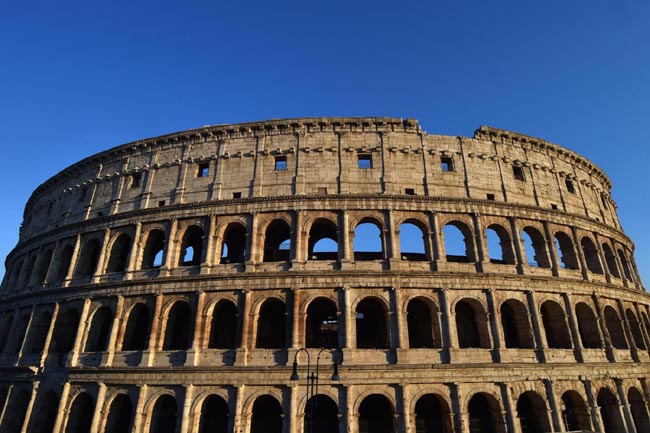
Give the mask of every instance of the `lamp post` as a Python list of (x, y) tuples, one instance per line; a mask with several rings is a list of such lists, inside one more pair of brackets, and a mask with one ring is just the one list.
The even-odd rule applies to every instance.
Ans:
[(292, 373), (290, 381), (299, 381), (300, 377), (298, 373), (298, 354), (303, 351), (307, 354), (306, 391), (306, 415), (308, 418), (308, 433), (313, 433), (313, 424), (314, 418), (317, 408), (316, 396), (318, 395), (319, 375), (319, 366), (322, 353), (327, 350), (331, 351), (333, 367), (333, 373), (331, 377), (332, 382), (341, 380), (338, 373), (338, 364), (335, 359), (336, 349), (326, 348), (321, 348), (317, 354), (315, 371), (311, 369), (311, 361), (309, 351), (305, 348), (301, 348), (296, 351), (294, 358)]

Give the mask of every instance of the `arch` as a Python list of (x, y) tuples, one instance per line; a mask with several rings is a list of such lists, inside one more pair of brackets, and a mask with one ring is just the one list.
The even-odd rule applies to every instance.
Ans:
[(247, 242), (247, 231), (245, 226), (238, 222), (232, 222), (227, 225), (223, 235), (223, 238), (221, 254), (221, 264), (234, 263), (241, 263), (245, 262)]
[(533, 391), (526, 391), (519, 396), (516, 407), (521, 429), (521, 433), (541, 433), (550, 432), (551, 430), (547, 413), (547, 407), (544, 399), (537, 393)]
[(522, 229), (522, 241), (524, 244), (527, 261), (530, 266), (542, 268), (550, 268), (550, 263), (546, 248), (546, 240), (540, 231), (530, 225)]
[(2, 321), (3, 326), (0, 335), (0, 353), (4, 352), (5, 348), (6, 348), (9, 337), (11, 331), (13, 326), (14, 318), (13, 314), (7, 314)]
[[(24, 260), (23, 258), (16, 263), (15, 261), (11, 268), (11, 272), (8, 281), (8, 285), (11, 290), (16, 290), (22, 273), (23, 272)], [(67, 273), (67, 268), (66, 271)]]
[(276, 219), (269, 224), (265, 231), (264, 245), (263, 252), (264, 252), (263, 259), (264, 262), (270, 262), (289, 261), (291, 253), (291, 228), (285, 220), (281, 219)]
[(212, 313), (212, 318), (210, 330), (210, 335), (208, 343), (208, 348), (223, 349), (233, 349), (236, 347), (237, 325), (237, 308), (234, 303), (228, 300), (220, 300), (215, 306)]
[(48, 272), (52, 261), (53, 253), (53, 249), (46, 249), (41, 255), (38, 261), (37, 267), (34, 272), (34, 282), (37, 284), (44, 284), (46, 281)]
[(414, 409), (415, 421), (415, 433), (450, 433), (450, 428), (449, 410), (445, 401), (435, 394), (423, 394), (417, 401)]
[(338, 233), (338, 229), (336, 223), (326, 218), (319, 218), (313, 222), (309, 230), (308, 249), (308, 258), (311, 260), (337, 260), (339, 248)]
[[(71, 308), (66, 311), (60, 313), (57, 317), (52, 338), (48, 352), (64, 355), (72, 350), (79, 325), (79, 313), (75, 308)], [(60, 360), (63, 361), (63, 355)]]
[(58, 263), (55, 281), (61, 281), (65, 279), (68, 273), (71, 263), (73, 252), (73, 246), (68, 244), (64, 247), (59, 255)]
[(566, 319), (566, 315), (564, 309), (555, 301), (548, 300), (543, 303), (540, 310), (541, 311), (542, 321), (546, 336), (547, 344), (550, 349), (569, 349), (572, 347), (572, 343)]
[(30, 418), (27, 430), (27, 433), (52, 433), (59, 404), (59, 399), (56, 393), (53, 391), (42, 392), (39, 390)]
[(583, 347), (588, 349), (593, 348), (602, 348), (601, 338), (599, 328), (598, 321), (591, 307), (584, 302), (580, 302), (575, 306), (576, 317), (578, 324), (578, 328)]
[(489, 348), (491, 347), (486, 315), (483, 307), (478, 301), (469, 298), (465, 298), (456, 303), (454, 311), (455, 311), (456, 326), (457, 330), (459, 348)]
[(101, 352), (106, 351), (107, 347), (113, 320), (113, 315), (111, 309), (106, 306), (102, 306), (94, 313), (90, 325), (87, 337), (84, 352)]
[(598, 252), (596, 247), (594, 243), (590, 238), (585, 236), (581, 241), (581, 245), (587, 266), (588, 270), (596, 274), (603, 274), (603, 270), (598, 256)]
[(558, 257), (562, 268), (575, 270), (579, 269), (579, 264), (572, 240), (567, 234), (561, 231), (555, 232), (554, 242)]
[(606, 388), (604, 387), (599, 390), (597, 397), (597, 403), (600, 408), (600, 412), (603, 423), (604, 433), (624, 433), (627, 431), (620, 413), (618, 400), (614, 394)]
[(650, 432), (650, 416), (649, 418), (647, 407), (640, 391), (635, 387), (631, 387), (628, 391), (627, 397), (632, 417), (637, 433)]
[(152, 229), (147, 234), (142, 260), (141, 267), (143, 269), (153, 269), (162, 266), (164, 258), (165, 234), (161, 229)]
[(175, 433), (178, 420), (178, 407), (176, 399), (174, 396), (167, 394), (163, 394), (157, 398), (152, 411), (151, 420), (149, 426), (149, 433)]
[(129, 257), (131, 246), (131, 238), (129, 235), (122, 233), (113, 241), (110, 252), (107, 265), (106, 272), (111, 273), (122, 272), (126, 270), (128, 257)]
[(286, 347), (286, 308), (284, 302), (276, 298), (268, 298), (260, 307), (257, 326), (256, 348), (279, 349)]
[(472, 433), (503, 433), (501, 414), (501, 410), (498, 401), (492, 395), (482, 392), (473, 395), (468, 404), (469, 430)]
[(47, 337), (51, 324), (52, 316), (49, 310), (41, 313), (32, 326), (30, 330), (30, 343), (27, 349), (30, 353), (42, 353), (44, 350)]
[(304, 422), (304, 433), (339, 433), (338, 407), (337, 404), (330, 397), (323, 394), (317, 394), (309, 399), (306, 404)]
[(386, 349), (390, 347), (390, 341), (388, 323), (388, 316), (385, 304), (377, 298), (371, 297), (367, 297), (360, 301), (357, 305), (355, 310), (356, 314), (356, 347), (362, 349)]
[(100, 243), (98, 239), (92, 239), (85, 241), (79, 253), (77, 265), (75, 271), (75, 277), (90, 277), (95, 273), (99, 257), (100, 247)]
[(251, 424), (250, 433), (282, 433), (282, 421), (283, 417), (281, 405), (279, 403), (272, 395), (262, 395), (256, 399), (253, 405), (251, 419)]
[(185, 350), (190, 348), (192, 344), (194, 318), (190, 307), (188, 303), (184, 301), (176, 301), (168, 311), (167, 320), (162, 350)]
[(461, 263), (475, 262), (474, 245), (472, 240), (473, 236), (472, 230), (464, 223), (457, 221), (453, 221), (446, 224), (443, 228), (443, 236), (447, 262), (463, 262)]
[(199, 425), (199, 433), (228, 433), (229, 410), (226, 401), (218, 395), (213, 394), (205, 398), (201, 406), (201, 409)]
[(419, 221), (409, 220), (399, 226), (400, 254), (401, 260), (416, 261), (423, 261), (430, 260), (426, 252), (427, 243), (425, 234), (427, 230), (423, 228), (421, 223)]
[(68, 417), (66, 425), (65, 433), (89, 433), (93, 417), (95, 403), (92, 397), (86, 392), (80, 392), (74, 399), (68, 412)]
[(10, 343), (7, 348), (7, 352), (11, 354), (18, 354), (23, 345), (26, 336), (27, 328), (30, 318), (30, 313), (24, 313), (17, 321), (12, 327), (10, 332), (11, 338), (8, 343)]
[(590, 430), (591, 428), (590, 416), (585, 403), (583, 399), (578, 392), (571, 390), (564, 393), (561, 398), (562, 405), (561, 410), (562, 419), (566, 430), (569, 431)]
[(6, 403), (5, 414), (2, 420), (2, 424), (0, 427), (0, 433), (11, 433), (20, 432), (24, 422), (30, 399), (30, 392), (25, 389), (16, 390), (16, 388), (14, 388), (9, 397), (9, 401)]
[(122, 433), (131, 431), (133, 419), (133, 404), (128, 394), (120, 393), (111, 402), (108, 411), (104, 433)]
[(498, 224), (491, 224), (486, 228), (487, 250), (488, 248), (489, 262), (497, 264), (515, 264), (515, 257), (513, 248), (509, 233), (504, 227)]
[(623, 250), (622, 249), (618, 249), (618, 254), (626, 279), (631, 281), (633, 280), (628, 260)]
[(384, 396), (380, 394), (370, 394), (362, 401), (359, 407), (359, 413), (358, 417), (359, 423), (359, 433), (395, 433), (394, 416), (394, 408), (390, 401)]
[(373, 220), (363, 220), (355, 228), (353, 245), (355, 261), (374, 260), (383, 259), (385, 251), (384, 244), (384, 239), (381, 225), (377, 222)]
[(627, 349), (628, 347), (624, 332), (623, 324), (618, 314), (613, 307), (608, 305), (603, 310), (606, 325), (610, 338), (613, 347), (617, 349)]
[(35, 268), (37, 258), (35, 254), (31, 254), (27, 260), (26, 265), (22, 271), (22, 274), (20, 278), (20, 282), (18, 284), (19, 288), (29, 287), (31, 283), (31, 279), (32, 273)]
[(641, 323), (637, 319), (636, 314), (629, 307), (626, 311), (626, 318), (636, 347), (645, 351), (646, 347), (641, 328)]
[[(650, 321), (648, 318), (647, 314), (643, 311), (641, 311), (640, 316), (646, 331), (647, 335), (650, 336)], [(1, 348), (0, 351), (1, 353)]]
[(202, 262), (204, 233), (202, 227), (195, 225), (190, 225), (185, 231), (182, 238), (178, 266), (199, 266)]
[(334, 348), (338, 347), (338, 320), (337, 307), (335, 302), (327, 298), (320, 297), (313, 300), (309, 305), (307, 309), (306, 322), (306, 347), (311, 348), (316, 348), (320, 347), (327, 348)]
[(409, 348), (441, 348), (441, 333), (438, 313), (439, 312), (436, 304), (423, 298), (415, 298), (410, 300), (407, 306), (407, 323), (409, 343)]
[(510, 299), (501, 304), (500, 308), (501, 320), (506, 348), (522, 348), (531, 349), (535, 347), (532, 331), (529, 319), (528, 309), (522, 302), (514, 299)]
[(150, 323), (148, 307), (143, 303), (137, 303), (130, 310), (126, 324), (122, 345), (122, 351), (145, 350), (148, 346), (148, 336)]
[(605, 261), (610, 274), (617, 278), (620, 278), (620, 273), (617, 265), (615, 256), (611, 248), (607, 243), (603, 243), (602, 246), (603, 252), (605, 257)]

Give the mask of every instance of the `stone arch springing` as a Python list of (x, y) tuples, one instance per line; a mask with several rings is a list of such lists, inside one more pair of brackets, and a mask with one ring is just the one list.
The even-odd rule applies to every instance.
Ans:
[(30, 342), (27, 349), (30, 353), (42, 353), (44, 350), (47, 337), (51, 325), (52, 315), (48, 310), (40, 313), (37, 319), (33, 321), (33, 324), (30, 330)]
[(113, 242), (110, 251), (106, 272), (108, 273), (125, 272), (127, 265), (127, 261), (130, 253), (131, 245), (131, 238), (129, 235), (122, 233)]
[(590, 416), (585, 403), (583, 399), (578, 392), (571, 390), (564, 393), (561, 398), (561, 414), (563, 423), (567, 431), (591, 430)]
[(161, 267), (164, 259), (165, 233), (159, 229), (152, 229), (147, 234), (143, 252), (141, 268), (144, 269), (153, 269)]
[(23, 388), (18, 390), (14, 389), (9, 396), (9, 400), (6, 404), (5, 413), (0, 426), (0, 433), (11, 433), (20, 432), (23, 425), (31, 396), (29, 391)]
[(504, 302), (500, 308), (501, 320), (506, 348), (522, 348), (531, 349), (535, 347), (534, 340), (530, 323), (528, 309), (522, 302), (514, 299), (511, 299)]
[(370, 394), (362, 401), (359, 407), (359, 413), (358, 417), (359, 423), (359, 433), (395, 433), (395, 427), (394, 408), (390, 401), (384, 396), (380, 394)]
[(465, 298), (456, 303), (454, 310), (455, 311), (456, 327), (457, 331), (459, 348), (480, 348), (489, 349), (491, 346), (486, 314), (482, 304), (474, 299)]
[(178, 406), (176, 398), (174, 396), (167, 394), (163, 394), (157, 398), (152, 410), (148, 433), (176, 433), (176, 428), (178, 420)]
[(459, 221), (454, 221), (447, 223), (442, 229), (447, 262), (456, 262), (467, 263), (476, 261), (474, 250), (473, 236), (473, 232), (466, 224)]
[(598, 256), (598, 252), (596, 247), (594, 243), (590, 238), (585, 236), (581, 241), (581, 245), (587, 266), (588, 270), (596, 274), (603, 274), (603, 271), (600, 260)]
[(304, 428), (305, 433), (339, 433), (338, 405), (330, 397), (323, 394), (319, 394), (310, 398), (307, 402), (305, 407)]
[(208, 348), (221, 349), (233, 349), (236, 347), (237, 325), (237, 317), (238, 315), (237, 308), (234, 303), (228, 300), (220, 300), (215, 306), (213, 310), (208, 344)]
[(202, 228), (197, 225), (190, 225), (185, 231), (182, 238), (178, 266), (198, 266), (202, 263), (204, 233)]
[(575, 306), (576, 315), (580, 337), (584, 348), (591, 349), (602, 348), (601, 338), (597, 319), (595, 314), (591, 307), (589, 307), (585, 302), (580, 302)]
[(90, 433), (94, 410), (95, 403), (94, 400), (88, 392), (80, 392), (74, 399), (69, 410), (66, 424), (65, 433)]
[(600, 412), (603, 423), (604, 433), (624, 433), (627, 431), (624, 424), (619, 408), (619, 402), (617, 398), (610, 390), (604, 387), (599, 390), (597, 397), (597, 403), (600, 408)]
[(569, 349), (572, 347), (572, 343), (567, 323), (566, 313), (562, 307), (556, 301), (549, 300), (542, 303), (540, 310), (542, 318), (542, 322), (546, 336), (547, 344), (550, 349)]
[(46, 249), (41, 255), (38, 261), (37, 267), (34, 272), (34, 282), (37, 284), (44, 284), (46, 281), (48, 272), (52, 261), (53, 253), (53, 249)]
[(515, 256), (509, 232), (502, 226), (498, 224), (491, 224), (486, 228), (487, 250), (488, 248), (489, 262), (497, 264), (515, 264)]
[(355, 228), (353, 246), (355, 261), (372, 260), (378, 260), (385, 258), (385, 242), (382, 229), (382, 225), (377, 221), (373, 219), (362, 219)]
[(634, 340), (635, 346), (640, 349), (645, 350), (646, 346), (643, 336), (641, 325), (635, 314), (629, 307), (626, 311), (626, 318), (628, 322), (632, 336)]
[(309, 231), (308, 248), (308, 258), (311, 260), (338, 260), (339, 250), (338, 229), (336, 223), (326, 218), (318, 218), (311, 226)]
[(229, 411), (227, 403), (223, 398), (216, 394), (212, 394), (205, 398), (201, 406), (201, 410), (199, 424), (199, 433), (228, 433)]
[(132, 401), (128, 394), (120, 393), (111, 401), (108, 410), (108, 415), (106, 419), (106, 425), (103, 433), (117, 433), (130, 432), (132, 427), (133, 419), (133, 410), (134, 410)]
[(561, 267), (566, 269), (577, 270), (580, 268), (573, 243), (570, 237), (565, 233), (561, 231), (555, 232), (554, 242)]
[(86, 352), (101, 352), (106, 351), (107, 347), (113, 320), (113, 315), (111, 309), (106, 306), (102, 306), (92, 316), (84, 350)]
[(528, 264), (533, 267), (546, 268), (550, 268), (550, 263), (546, 248), (546, 240), (539, 230), (531, 226), (527, 226), (522, 229), (522, 241), (525, 247), (525, 252)]
[(627, 396), (633, 421), (636, 428), (637, 433), (650, 432), (650, 419), (647, 407), (640, 391), (635, 387), (631, 387), (628, 391)]
[(551, 430), (547, 413), (547, 407), (544, 399), (537, 393), (533, 391), (526, 391), (519, 396), (516, 405), (517, 415), (521, 429), (521, 433), (541, 433), (550, 432)]
[(603, 310), (606, 325), (610, 338), (613, 347), (617, 349), (628, 349), (628, 345), (626, 340), (622, 321), (618, 314), (613, 307), (608, 305)]
[(148, 346), (148, 337), (150, 324), (149, 309), (144, 303), (137, 303), (131, 309), (128, 314), (122, 345), (122, 351), (130, 351), (137, 350), (139, 351), (146, 350)]
[(356, 347), (360, 349), (386, 349), (390, 347), (390, 341), (387, 310), (385, 304), (380, 299), (373, 297), (367, 297), (360, 301), (357, 305), (355, 310), (356, 314)]
[(501, 409), (499, 403), (492, 395), (482, 392), (473, 395), (468, 404), (469, 429), (470, 433), (504, 433), (503, 426), (503, 422), (501, 414)]
[(428, 393), (421, 396), (416, 402), (414, 411), (415, 419), (415, 433), (451, 433), (451, 428), (450, 412), (446, 402), (441, 398), (435, 394)]
[(247, 253), (246, 249), (247, 245), (247, 231), (245, 226), (238, 222), (230, 222), (224, 230), (221, 252), (221, 264), (236, 263), (244, 263)]
[(291, 246), (292, 242), (291, 237), (291, 228), (285, 220), (281, 219), (276, 219), (269, 224), (265, 231), (263, 254), (263, 262), (270, 262), (289, 261), (291, 256)]
[(192, 344), (194, 318), (190, 307), (187, 302), (179, 300), (175, 302), (168, 311), (162, 350), (186, 350), (190, 348)]
[(334, 348), (338, 347), (338, 316), (336, 303), (328, 298), (319, 297), (311, 301), (307, 309), (305, 330), (306, 338), (306, 347), (311, 348), (316, 348), (320, 347), (329, 348)]
[(65, 280), (71, 265), (71, 262), (74, 249), (72, 245), (69, 244), (64, 246), (59, 255), (58, 259), (58, 263), (55, 281), (61, 281)]
[(275, 298), (268, 298), (260, 307), (257, 324), (257, 329), (256, 348), (277, 349), (281, 349), (287, 347), (286, 337), (287, 319), (285, 303), (279, 299)]
[(633, 280), (631, 272), (629, 263), (625, 254), (623, 250), (622, 249), (618, 249), (618, 254), (621, 264), (622, 265), (624, 274), (627, 280), (631, 281)]
[(60, 312), (54, 326), (54, 330), (50, 344), (49, 353), (59, 354), (61, 364), (64, 360), (66, 354), (72, 350), (79, 325), (79, 312), (74, 308), (70, 308), (65, 311)]
[(605, 261), (610, 274), (616, 278), (620, 278), (620, 273), (617, 265), (615, 256), (611, 248), (607, 243), (603, 243), (602, 246), (603, 252), (605, 257)]
[(411, 219), (403, 223), (399, 226), (399, 232), (400, 256), (402, 260), (415, 261), (426, 261), (431, 259), (427, 253), (427, 236), (425, 235), (427, 232), (426, 226), (419, 221)]
[(30, 418), (27, 430), (27, 433), (52, 433), (59, 405), (59, 396), (52, 390), (47, 391), (39, 389), (33, 409)]
[(79, 257), (75, 271), (75, 277), (90, 277), (95, 273), (100, 251), (100, 243), (98, 239), (90, 239), (85, 241), (80, 250)]
[(283, 421), (283, 417), (282, 408), (279, 402), (271, 395), (262, 395), (257, 398), (253, 404), (251, 418), (251, 422), (250, 433), (282, 433)]
[(409, 344), (409, 348), (441, 348), (441, 333), (439, 319), (439, 311), (435, 303), (425, 298), (418, 297), (410, 300), (407, 306), (407, 321)]

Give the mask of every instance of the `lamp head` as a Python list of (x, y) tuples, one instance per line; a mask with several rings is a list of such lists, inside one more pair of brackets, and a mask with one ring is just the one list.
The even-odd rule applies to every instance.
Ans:
[(334, 370), (332, 375), (331, 378), (332, 381), (340, 381), (340, 377), (338, 373), (338, 365), (335, 361), (334, 363)]
[(297, 381), (299, 380), (299, 376), (297, 370), (298, 364), (296, 360), (295, 359), (293, 363), (292, 374), (290, 378), (291, 381)]

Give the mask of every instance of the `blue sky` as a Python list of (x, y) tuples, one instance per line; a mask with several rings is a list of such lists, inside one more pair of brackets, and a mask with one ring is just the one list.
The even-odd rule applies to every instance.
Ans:
[(221, 2), (201, 0), (176, 1), (21, 1), (0, 4), (0, 132), (3, 154), (0, 182), (4, 185), (0, 257), (14, 248), (25, 202), (35, 187), (63, 168), (88, 155), (131, 140), (205, 125), (277, 118), (316, 116), (380, 116), (417, 117), (428, 132), (468, 136), (483, 123), (537, 136), (575, 150), (601, 166), (610, 176), (624, 229), (637, 244), (636, 259), (646, 285), (650, 280), (649, 182), (646, 175), (650, 167), (650, 2), (646, 0), (536, 1), (484, 0), (315, 2), (307, 1), (257, 1)]

